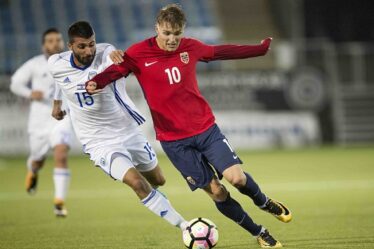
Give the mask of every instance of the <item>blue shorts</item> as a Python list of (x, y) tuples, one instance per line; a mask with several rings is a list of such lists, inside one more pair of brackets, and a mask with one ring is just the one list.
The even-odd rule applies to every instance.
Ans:
[(225, 137), (221, 132), (218, 126), (215, 124), (206, 131), (200, 134), (184, 139), (173, 141), (160, 141), (163, 149), (174, 166), (178, 169), (189, 185), (192, 191), (196, 190), (198, 188), (204, 188), (210, 183), (216, 173), (221, 180), (224, 170), (236, 164), (242, 164), (242, 162), (230, 145)]

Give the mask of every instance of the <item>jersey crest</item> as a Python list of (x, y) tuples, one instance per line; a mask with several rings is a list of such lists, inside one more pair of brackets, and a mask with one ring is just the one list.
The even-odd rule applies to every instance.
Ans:
[(182, 52), (181, 54), (180, 52), (180, 57), (182, 62), (186, 64), (190, 63), (189, 62), (189, 56), (188, 52)]

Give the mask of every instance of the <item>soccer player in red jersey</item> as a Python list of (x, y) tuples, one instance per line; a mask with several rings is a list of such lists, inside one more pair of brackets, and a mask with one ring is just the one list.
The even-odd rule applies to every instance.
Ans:
[[(88, 93), (93, 94), (101, 91), (106, 85), (133, 72), (142, 88), (151, 111), (156, 133), (156, 137), (161, 143), (163, 149), (171, 161), (186, 180), (192, 190), (199, 188), (203, 189), (213, 200), (218, 210), (227, 217), (231, 219), (256, 237), (261, 247), (268, 248), (277, 248), (282, 246), (263, 226), (255, 224), (238, 202), (232, 198), (224, 186), (219, 180), (223, 177), (243, 194), (251, 198), (259, 208), (270, 213), (283, 222), (288, 222), (292, 219), (291, 212), (281, 203), (267, 197), (250, 175), (242, 170), (241, 166), (242, 162), (233, 149), (215, 122), (215, 118), (209, 105), (199, 91), (196, 76), (196, 64), (200, 61), (208, 62), (214, 60), (241, 59), (265, 55), (270, 48), (271, 38), (267, 38), (258, 45), (208, 45), (191, 38), (182, 38), (186, 22), (185, 16), (179, 5), (171, 4), (161, 9), (156, 19), (156, 36), (133, 45), (117, 59), (118, 64), (114, 64), (85, 84)], [(117, 54), (111, 56), (116, 61)]]

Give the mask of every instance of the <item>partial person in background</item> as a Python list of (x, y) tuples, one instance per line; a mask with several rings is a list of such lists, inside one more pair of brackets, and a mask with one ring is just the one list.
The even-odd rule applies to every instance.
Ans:
[(62, 52), (64, 48), (64, 42), (61, 34), (56, 28), (50, 28), (43, 33), (42, 38), (42, 49), (43, 53), (30, 59), (21, 66), (14, 74), (11, 79), (10, 89), (15, 94), (30, 100), (30, 110), (28, 124), (28, 129), (30, 152), (27, 162), (26, 191), (30, 194), (36, 193), (38, 178), (38, 172), (43, 167), (48, 151), (52, 148), (53, 152), (55, 167), (53, 175), (55, 189), (54, 200), (54, 211), (56, 216), (61, 217), (65, 217), (67, 213), (65, 202), (66, 197), (70, 180), (70, 173), (67, 162), (68, 152), (71, 143), (72, 131), (71, 123), (69, 118), (59, 121), (55, 120), (51, 115), (52, 111), (52, 106), (55, 89), (55, 85), (52, 76), (48, 70), (47, 61), (51, 55)]

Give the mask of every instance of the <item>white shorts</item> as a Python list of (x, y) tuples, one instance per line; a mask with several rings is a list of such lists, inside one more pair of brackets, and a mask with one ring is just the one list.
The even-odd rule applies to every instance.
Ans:
[[(98, 147), (85, 152), (90, 155), (90, 159), (107, 174), (116, 180), (122, 181), (125, 174), (131, 168), (136, 168), (140, 172), (145, 172), (153, 170), (157, 166), (158, 162), (156, 154), (140, 129), (138, 127), (128, 132), (129, 136), (125, 137), (117, 142), (105, 145), (105, 141), (98, 145)], [(125, 163), (118, 167), (112, 169), (112, 160), (117, 157), (122, 155)]]
[(49, 149), (53, 148), (57, 145), (63, 144), (70, 147), (72, 142), (73, 130), (70, 118), (67, 114), (63, 120), (57, 122), (50, 131), (43, 134), (34, 133), (30, 133), (29, 140), (30, 147), (30, 151), (29, 160), (35, 161), (39, 161), (45, 158), (49, 150)]

